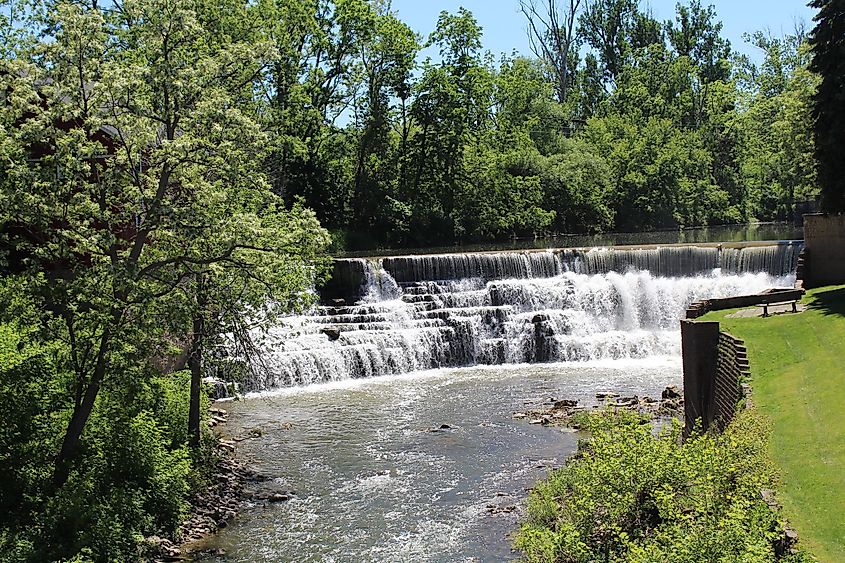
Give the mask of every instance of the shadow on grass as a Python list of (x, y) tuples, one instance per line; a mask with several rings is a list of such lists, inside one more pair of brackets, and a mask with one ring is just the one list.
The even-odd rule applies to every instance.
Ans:
[(832, 315), (845, 316), (845, 288), (832, 289), (816, 293), (814, 296), (814, 301), (808, 305), (809, 308), (820, 312), (825, 315)]

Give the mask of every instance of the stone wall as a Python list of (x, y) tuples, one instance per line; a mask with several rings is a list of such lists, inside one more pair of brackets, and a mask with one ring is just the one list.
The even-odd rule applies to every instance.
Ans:
[(805, 252), (805, 261), (804, 283), (805, 287), (815, 287), (826, 285), (845, 283), (845, 215), (830, 215), (814, 214), (805, 216), (804, 220)]
[(721, 430), (733, 419), (739, 402), (743, 399), (742, 383), (748, 375), (748, 364), (746, 348), (741, 340), (719, 330), (719, 323), (685, 320), (681, 322), (685, 409), (685, 434), (689, 434), (699, 421), (705, 430), (714, 427)]
[(725, 332), (719, 332), (718, 354), (715, 377), (713, 418), (712, 423), (716, 425), (722, 431), (733, 418), (740, 402), (743, 398), (742, 383), (749, 377), (747, 351), (743, 341)]
[(331, 277), (324, 286), (319, 289), (321, 301), (325, 304), (332, 304), (336, 301), (342, 300), (346, 304), (352, 305), (361, 298), (364, 285), (366, 281), (365, 262), (360, 259), (335, 259), (333, 265), (333, 272)]

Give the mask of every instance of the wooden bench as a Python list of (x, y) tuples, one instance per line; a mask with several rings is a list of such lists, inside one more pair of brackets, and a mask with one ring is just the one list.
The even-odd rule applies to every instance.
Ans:
[(771, 306), (786, 304), (791, 304), (793, 313), (797, 313), (797, 302), (803, 294), (803, 290), (799, 289), (793, 290), (778, 290), (767, 292), (761, 294), (759, 304), (763, 306), (763, 317), (769, 317), (768, 307)]
[(792, 308), (792, 313), (797, 313), (797, 300), (790, 301), (786, 301), (774, 303), (763, 303), (763, 317), (769, 317), (768, 309), (769, 305), (774, 306), (782, 304), (790, 304), (791, 302)]

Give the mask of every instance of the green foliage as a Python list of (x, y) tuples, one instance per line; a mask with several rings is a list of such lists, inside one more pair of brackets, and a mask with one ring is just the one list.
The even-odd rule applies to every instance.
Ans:
[(845, 160), (843, 153), (843, 132), (845, 128), (845, 62), (845, 47), (841, 40), (845, 23), (845, 3), (841, 0), (812, 0), (809, 5), (820, 10), (815, 18), (816, 25), (810, 38), (813, 57), (810, 67), (820, 80), (812, 109), (814, 127), (815, 153), (818, 163), (819, 182), (822, 190), (822, 203), (827, 210), (833, 212), (845, 212)]
[(778, 559), (774, 547), (780, 520), (760, 496), (761, 489), (772, 487), (774, 475), (762, 437), (768, 431), (760, 416), (750, 411), (742, 412), (722, 435), (694, 435), (681, 442), (681, 428), (677, 421), (657, 432), (639, 415), (606, 411), (588, 418), (589, 438), (580, 442), (578, 454), (565, 467), (553, 473), (530, 493), (528, 518), (514, 542), (529, 561), (671, 561), (676, 562), (801, 560), (801, 554)]
[[(278, 55), (272, 30), (255, 26), (257, 12), (268, 6), (232, 0), (219, 3), (128, 0), (117, 9), (102, 10), (90, 2), (13, 2), (22, 29), (5, 48), (0, 70), (0, 159), (0, 250), (3, 256), (0, 329), (3, 440), (0, 468), (6, 483), (0, 493), (2, 559), (42, 561), (82, 556), (100, 560), (132, 560), (137, 540), (148, 534), (173, 535), (186, 510), (188, 493), (202, 482), (211, 449), (200, 423), (203, 396), (184, 374), (160, 375), (151, 367), (172, 342), (188, 343), (195, 382), (199, 382), (208, 345), (223, 332), (246, 336), (250, 321), (307, 307), (315, 297), (309, 289), (326, 276), (328, 236), (315, 215), (297, 198), (275, 194), (265, 165), (273, 147), (266, 123), (265, 74)], [(347, 2), (336, 14), (341, 33), (356, 35), (364, 2)]]
[[(82, 553), (93, 560), (125, 560), (134, 558), (138, 539), (153, 534), (172, 535), (187, 512), (187, 495), (201, 483), (204, 468), (209, 462), (207, 448), (190, 455), (187, 446), (188, 379), (184, 373), (138, 379), (138, 374), (123, 374), (134, 379), (130, 390), (111, 385), (101, 396), (82, 442), (78, 460), (65, 485), (55, 493), (52, 484), (52, 463), (74, 403), (68, 392), (73, 388), (73, 374), (60, 368), (69, 351), (60, 341), (42, 341), (38, 326), (5, 319), (0, 324), (0, 459), (0, 478), (5, 485), (0, 490), (0, 559), (7, 561), (39, 561), (65, 559)], [(6, 282), (1, 296), (20, 302), (20, 298), (8, 294), (19, 289)]]
[(819, 84), (818, 78), (807, 69), (811, 59), (808, 45), (797, 36), (776, 38), (757, 32), (751, 38), (756, 45), (765, 51), (765, 58), (760, 70), (753, 73), (753, 84), (746, 96), (749, 109), (733, 118), (733, 126), (746, 135), (740, 160), (742, 179), (749, 191), (748, 204), (753, 215), (764, 217), (790, 218), (794, 202), (812, 200), (819, 195), (812, 129), (813, 115), (813, 96)]

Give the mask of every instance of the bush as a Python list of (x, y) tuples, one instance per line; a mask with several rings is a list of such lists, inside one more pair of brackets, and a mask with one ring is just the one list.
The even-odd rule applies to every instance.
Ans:
[[(777, 514), (762, 499), (760, 490), (773, 487), (775, 476), (765, 450), (766, 427), (758, 415), (746, 410), (721, 435), (697, 434), (681, 443), (681, 428), (677, 420), (655, 433), (651, 425), (636, 415), (605, 413), (591, 417), (587, 423), (592, 436), (580, 443), (578, 453), (565, 467), (554, 472), (530, 494), (527, 519), (514, 542), (530, 562), (642, 561), (670, 561), (674, 562), (729, 561), (758, 562), (776, 561), (775, 544), (782, 527)], [(797, 562), (802, 555), (788, 556)]]

